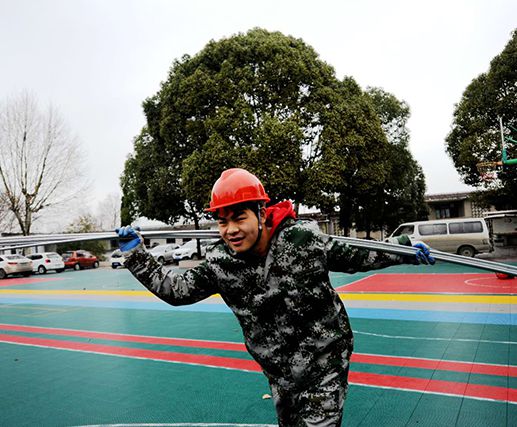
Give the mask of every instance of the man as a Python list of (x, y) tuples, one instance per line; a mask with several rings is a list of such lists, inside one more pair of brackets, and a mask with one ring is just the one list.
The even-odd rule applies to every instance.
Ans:
[[(340, 426), (348, 385), (347, 380), (350, 358), (353, 348), (353, 337), (347, 314), (339, 297), (330, 284), (328, 271), (354, 272), (381, 268), (403, 262), (402, 258), (352, 247), (319, 232), (317, 227), (297, 220), (291, 202), (283, 202), (267, 208), (265, 204), (270, 200), (259, 180), (252, 174), (242, 169), (230, 169), (223, 172), (213, 188), (209, 211), (213, 213), (222, 239), (207, 249), (206, 261), (181, 275), (164, 269), (142, 248), (142, 238), (130, 227), (119, 229), (119, 236), (134, 239), (121, 248), (129, 253), (125, 265), (140, 282), (161, 299), (173, 305), (192, 304), (218, 292), (235, 314), (242, 328), (247, 349), (262, 368), (270, 384), (280, 426)], [(425, 262), (433, 262), (426, 247), (422, 247), (419, 257)], [(406, 244), (410, 241), (404, 235), (402, 244)]]

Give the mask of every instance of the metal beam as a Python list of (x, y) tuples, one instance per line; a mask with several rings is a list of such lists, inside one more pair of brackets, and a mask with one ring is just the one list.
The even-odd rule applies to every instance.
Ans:
[[(504, 273), (517, 276), (517, 266), (513, 266), (508, 264), (474, 258), (453, 254), (431, 249), (430, 253), (436, 260), (483, 269), (488, 271)], [(338, 236), (331, 236), (337, 240), (345, 241), (351, 246), (357, 247), (400, 255), (414, 255), (418, 249), (413, 247), (394, 244), (389, 243)]]
[[(5, 251), (43, 245), (89, 241), (107, 240), (118, 239), (118, 235), (114, 232), (105, 232), (101, 233), (88, 233), (54, 234), (31, 236), (8, 237), (0, 238), (0, 251)], [(437, 260), (481, 269), (489, 271), (509, 274), (517, 277), (517, 267), (508, 264), (473, 258), (443, 252), (431, 249), (431, 255)], [(330, 236), (337, 240), (346, 242), (350, 246), (405, 256), (413, 256), (418, 249), (412, 247), (382, 242), (339, 236)], [(160, 231), (144, 231), (140, 232), (145, 238), (155, 237), (170, 238), (211, 239), (220, 237), (217, 230), (182, 230)]]

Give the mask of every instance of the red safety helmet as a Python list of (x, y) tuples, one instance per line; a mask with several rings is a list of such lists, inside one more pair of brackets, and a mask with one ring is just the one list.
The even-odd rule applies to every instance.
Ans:
[(204, 211), (210, 212), (214, 212), (221, 208), (249, 201), (263, 201), (267, 203), (271, 200), (266, 193), (262, 184), (256, 176), (245, 170), (240, 168), (234, 168), (223, 171), (220, 177), (215, 183), (212, 189), (210, 207)]

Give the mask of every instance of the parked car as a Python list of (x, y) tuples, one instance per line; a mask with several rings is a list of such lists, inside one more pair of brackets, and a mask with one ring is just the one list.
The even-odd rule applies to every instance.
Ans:
[(62, 256), (65, 264), (65, 268), (72, 268), (75, 270), (79, 270), (83, 268), (99, 268), (99, 262), (96, 256), (92, 255), (90, 252), (82, 250), (77, 250), (75, 251), (68, 251), (63, 253)]
[(0, 255), (0, 279), (4, 279), (10, 275), (20, 274), (26, 277), (32, 274), (33, 265), (31, 260), (21, 255), (13, 254), (11, 255)]
[[(189, 259), (195, 260), (199, 258), (197, 251), (197, 242), (195, 239), (187, 242), (181, 246), (173, 252), (173, 257), (174, 261), (178, 262), (182, 260)], [(201, 257), (204, 257), (206, 253), (206, 247), (218, 240), (219, 239), (204, 239), (200, 241)]]
[(441, 251), (453, 253), (469, 257), (473, 257), (478, 253), (489, 252), (493, 250), (488, 229), (484, 219), (480, 218), (463, 218), (459, 219), (445, 219), (405, 223), (400, 225), (389, 237), (396, 237), (406, 233), (412, 242), (421, 241), (433, 248)]
[(163, 244), (152, 247), (149, 251), (154, 258), (159, 262), (163, 264), (173, 262), (173, 252), (180, 247), (178, 244)]
[(27, 258), (31, 259), (33, 264), (33, 271), (40, 274), (44, 274), (50, 270), (54, 270), (59, 273), (64, 271), (65, 265), (62, 257), (58, 253), (54, 252), (43, 252), (41, 253), (36, 253), (28, 255)]
[(111, 255), (110, 259), (110, 263), (112, 268), (115, 269), (119, 267), (123, 267), (124, 266), (125, 258), (122, 254), (122, 252), (118, 249), (116, 249)]

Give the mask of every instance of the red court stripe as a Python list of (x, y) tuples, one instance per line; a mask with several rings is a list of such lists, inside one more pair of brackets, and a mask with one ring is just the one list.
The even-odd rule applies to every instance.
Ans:
[[(36, 338), (0, 334), (0, 342), (10, 343), (40, 347), (119, 356), (131, 358), (138, 358), (224, 368), (257, 372), (262, 371), (255, 361), (213, 356), (185, 354), (151, 350), (145, 350), (121, 347)], [(398, 376), (367, 373), (351, 371), (348, 379), (351, 384), (407, 390), (428, 393), (433, 393), (510, 402), (517, 403), (517, 390), (501, 387), (472, 384)]]
[(493, 274), (480, 273), (462, 274), (397, 274), (380, 273), (363, 278), (355, 282), (335, 288), (337, 291), (346, 293), (357, 292), (402, 293), (428, 293), (433, 294), (437, 293), (464, 294), (517, 294), (517, 280), (500, 280)]
[(139, 358), (199, 365), (225, 368), (249, 371), (262, 371), (258, 364), (254, 361), (241, 359), (206, 355), (199, 355), (152, 350), (140, 349), (87, 343), (28, 337), (4, 334), (0, 334), (0, 342), (12, 343), (56, 349), (69, 350), (92, 353), (121, 356), (133, 358)]
[(26, 278), (17, 278), (5, 279), (0, 282), (0, 286), (11, 286), (31, 284), (36, 284), (41, 282), (41, 283), (53, 281), (60, 281), (65, 279), (60, 277), (58, 278), (36, 278), (32, 279)]
[(383, 387), (424, 392), (468, 397), (517, 403), (517, 390), (503, 387), (462, 383), (439, 380), (433, 380), (417, 378), (357, 372), (351, 371), (349, 378), (349, 382), (353, 384), (379, 387)]
[(0, 330), (6, 330), (32, 333), (49, 334), (63, 336), (67, 336), (102, 339), (114, 341), (144, 343), (177, 346), (226, 350), (239, 351), (246, 351), (245, 345), (241, 343), (223, 342), (161, 337), (157, 337), (123, 334), (101, 332), (78, 330), (29, 326), (6, 324), (0, 324)]
[(489, 375), (517, 377), (517, 366), (509, 366), (489, 364), (442, 360), (419, 358), (412, 358), (393, 356), (354, 353), (352, 356), (352, 362), (360, 363), (384, 365), (436, 370), (450, 371)]
[[(0, 324), (0, 330), (5, 330), (30, 333), (49, 334), (61, 336), (66, 336), (103, 339), (122, 342), (133, 342), (164, 345), (237, 351), (246, 352), (244, 344), (238, 343), (172, 338), (110, 333), (90, 331), (30, 326), (7, 324)], [(509, 377), (517, 377), (517, 366), (507, 366), (490, 364), (420, 358), (353, 353), (352, 362), (359, 363), (438, 370), (461, 372)]]

